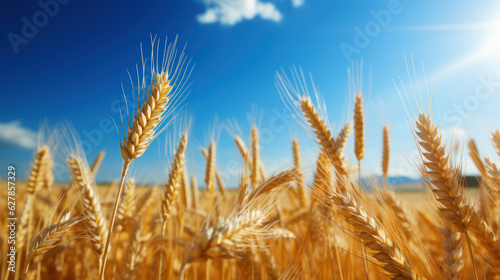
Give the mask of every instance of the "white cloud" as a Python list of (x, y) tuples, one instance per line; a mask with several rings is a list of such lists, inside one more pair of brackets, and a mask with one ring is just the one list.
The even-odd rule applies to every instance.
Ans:
[(0, 123), (0, 142), (8, 143), (9, 144), (24, 148), (34, 148), (36, 145), (36, 133), (26, 128), (22, 127), (19, 121), (14, 121), (6, 123)]
[(291, 1), (293, 6), (296, 8), (302, 6), (304, 4), (304, 0), (293, 0)]
[[(205, 12), (197, 17), (198, 21), (205, 24), (219, 22), (224, 25), (233, 25), (245, 20), (250, 20), (256, 17), (271, 21), (278, 22), (282, 19), (282, 15), (275, 5), (267, 2), (263, 2), (260, 0), (204, 0), (204, 3), (207, 9)], [(293, 5), (297, 8), (296, 2), (300, 5), (303, 0), (293, 0)]]
[(462, 128), (455, 126), (443, 130), (442, 133), (443, 138), (442, 141), (446, 141), (447, 144), (449, 144), (451, 140), (453, 145), (458, 141), (460, 145), (461, 145), (465, 144), (462, 142), (467, 141), (467, 139), (468, 133)]

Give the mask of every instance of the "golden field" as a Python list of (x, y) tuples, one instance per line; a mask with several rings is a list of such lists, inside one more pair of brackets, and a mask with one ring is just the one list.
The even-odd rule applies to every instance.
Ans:
[[(360, 186), (365, 147), (364, 127), (363, 96), (361, 92), (356, 94), (352, 123), (348, 122), (338, 131), (332, 131), (322, 100), (309, 95), (303, 78), (294, 76), (291, 80), (281, 73), (277, 73), (276, 84), (286, 105), (317, 145), (313, 175), (305, 175), (299, 141), (289, 139), (291, 164), (270, 175), (262, 163), (258, 127), (253, 125), (248, 138), (243, 135), (234, 136), (234, 148), (240, 152), (243, 165), (237, 190), (226, 190), (217, 170), (217, 143), (214, 139), (201, 151), (205, 157), (205, 172), (202, 176), (189, 174), (185, 152), (190, 136), (189, 125), (181, 125), (170, 166), (165, 172), (167, 180), (152, 187), (141, 186), (127, 173), (163, 130), (170, 129), (164, 121), (176, 108), (185, 75), (182, 70), (185, 60), (181, 54), (180, 60), (152, 66), (151, 82), (139, 93), (144, 95), (122, 119), (124, 125), (119, 146), (123, 163), (121, 176), (110, 186), (97, 186), (94, 179), (104, 158), (104, 152), (89, 164), (75, 132), (68, 127), (45, 133), (62, 139), (57, 146), (51, 141), (39, 142), (27, 182), (18, 184), (11, 178), (1, 183), (7, 188), (16, 183), (15, 196), (7, 191), (1, 192), (1, 225), (13, 223), (9, 218), (15, 217), (15, 229), (4, 226), (0, 229), (2, 253), (1, 273), (4, 279), (343, 279), (497, 279), (500, 269), (499, 208), (497, 202), (500, 195), (500, 170), (493, 159), (500, 155), (500, 131), (491, 133), (492, 145), (498, 154), (480, 156), (473, 139), (462, 143), (483, 178), (478, 190), (468, 190), (464, 182), (458, 149), (449, 147), (432, 117), (419, 106), (417, 114), (408, 116), (421, 158), (422, 187), (426, 192), (397, 194), (389, 184)], [(69, 183), (54, 185), (53, 167), (58, 146), (62, 149), (71, 178)], [(379, 132), (383, 141), (380, 158), (384, 181), (388, 181), (390, 161), (390, 129), (386, 126)], [(345, 156), (346, 142), (353, 131), (355, 162), (350, 164)], [(10, 196), (15, 199), (15, 215), (9, 215), (7, 202)], [(166, 52), (167, 61), (176, 56)]]

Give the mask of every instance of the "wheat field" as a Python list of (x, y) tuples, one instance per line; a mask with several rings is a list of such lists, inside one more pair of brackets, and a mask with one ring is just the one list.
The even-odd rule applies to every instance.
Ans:
[[(289, 78), (283, 71), (276, 74), (277, 88), (285, 104), (316, 143), (317, 153), (313, 156), (316, 164), (313, 176), (306, 176), (300, 143), (292, 138), (288, 144), (293, 165), (271, 174), (262, 163), (259, 145), (259, 128), (254, 125), (247, 135), (235, 135), (233, 148), (239, 151), (244, 164), (237, 189), (226, 189), (217, 168), (217, 142), (213, 141), (201, 150), (205, 158), (205, 176), (191, 175), (187, 169), (186, 147), (190, 139), (189, 125), (183, 125), (165, 176), (169, 179), (152, 186), (141, 186), (127, 172), (164, 130), (172, 129), (168, 117), (173, 118), (182, 99), (190, 72), (189, 60), (181, 53), (175, 52), (175, 43), (168, 46), (161, 61), (157, 62), (157, 52), (152, 52), (151, 80), (139, 92), (131, 111), (123, 115), (120, 148), (123, 164), (122, 174), (117, 174), (118, 181), (108, 186), (97, 185), (94, 179), (105, 157), (103, 152), (89, 163), (79, 146), (77, 134), (69, 128), (55, 130), (57, 141), (40, 141), (27, 181), (16, 185), (17, 224), (14, 245), (9, 242), (12, 233), (7, 226), (0, 229), (2, 260), (0, 267), (3, 279), (343, 279), (498, 279), (500, 270), (499, 209), (496, 203), (500, 193), (500, 168), (493, 162), (500, 153), (500, 132), (491, 133), (492, 146), (498, 154), (481, 156), (473, 139), (464, 142), (469, 154), (455, 153), (436, 125), (431, 109), (418, 106), (418, 113), (409, 115), (412, 133), (422, 161), (419, 165), (426, 193), (398, 193), (387, 182), (390, 159), (390, 127), (381, 126), (380, 161), (385, 181), (382, 185), (360, 186), (362, 162), (365, 156), (365, 142), (364, 127), (363, 92), (356, 93), (353, 119), (334, 132), (323, 109), (326, 104), (305, 89), (304, 80), (296, 70)], [(469, 190), (464, 182), (461, 161), (470, 156), (482, 175), (478, 190)], [(64, 155), (72, 181), (54, 184), (53, 166), (60, 149)], [(356, 162), (351, 165), (346, 159), (345, 150), (348, 137), (354, 137)], [(11, 269), (7, 253), (15, 245), (15, 269)], [(9, 224), (7, 211), (0, 211), (1, 224)], [(7, 192), (1, 192), (1, 207), (6, 210)]]

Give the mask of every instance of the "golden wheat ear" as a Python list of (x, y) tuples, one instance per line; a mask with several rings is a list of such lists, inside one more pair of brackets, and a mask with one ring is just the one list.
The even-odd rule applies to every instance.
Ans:
[(188, 173), (185, 167), (182, 169), (181, 184), (181, 200), (184, 207), (188, 208), (188, 209), (192, 207), (192, 197), (189, 179), (188, 177)]
[(215, 175), (216, 163), (216, 145), (214, 141), (212, 140), (208, 148), (206, 160), (205, 177), (205, 183), (207, 190), (209, 193), (209, 211), (211, 211), (213, 206), (214, 200)]
[(472, 234), (477, 240), (479, 243), (481, 248), (480, 253), (483, 257), (483, 260), (494, 270), (498, 273), (500, 273), (500, 240), (496, 233), (488, 223), (476, 213), (472, 211), (471, 223), (469, 229)]
[(102, 163), (104, 159), (106, 154), (104, 150), (103, 150), (99, 152), (99, 153), (94, 160), (92, 164), (90, 169), (93, 176), (94, 177), (96, 176)]
[(50, 165), (51, 157), (51, 151), (47, 145), (42, 145), (38, 150), (35, 157), (30, 174), (29, 175), (27, 185), (27, 191), (29, 195), (34, 195), (43, 187), (45, 183), (45, 179), (47, 175), (46, 173), (51, 171), (51, 163)]
[(428, 115), (421, 113), (416, 122), (416, 130), (415, 132), (419, 139), (418, 144), (420, 148), (424, 163), (425, 171), (424, 175), (428, 177), (429, 186), (437, 203), (440, 211), (455, 228), (460, 232), (466, 232), (470, 221), (470, 208), (463, 191), (459, 170), (453, 170), (452, 163), (450, 157), (446, 153), (445, 147), (442, 143), (441, 136), (437, 128), (433, 123)]
[(293, 139), (292, 143), (292, 147), (294, 163), (295, 171), (296, 173), (301, 175), (299, 179), (298, 177), (297, 183), (299, 198), (300, 203), (303, 208), (307, 206), (308, 202), (306, 201), (308, 200), (306, 187), (305, 178), (303, 175), (303, 172), (301, 168), (300, 159), (300, 147), (299, 142), (297, 139)]
[(360, 92), (356, 96), (354, 116), (355, 139), (355, 153), (356, 157), (360, 162), (364, 157), (364, 127), (363, 104), (363, 99)]
[(315, 105), (310, 95), (308, 87), (301, 69), (298, 72), (296, 68), (292, 70), (292, 79), (288, 78), (284, 71), (277, 72), (275, 76), (276, 80), (275, 84), (280, 95), (288, 109), (302, 126), (314, 137), (334, 167), (337, 173), (344, 175), (348, 174), (347, 164), (342, 152), (341, 139), (337, 145), (329, 126), (329, 124), (324, 103), (313, 84), (314, 93), (317, 101), (317, 105)]
[(251, 135), (252, 135), (251, 157), (250, 180), (252, 184), (252, 188), (253, 188), (260, 183), (260, 171), (259, 166), (260, 162), (259, 145), (259, 133), (257, 128), (254, 124), (252, 127), (252, 131)]
[(383, 130), (383, 144), (382, 165), (382, 171), (384, 179), (384, 184), (387, 184), (387, 178), (389, 167), (390, 144), (390, 136), (389, 127), (386, 125)]
[(33, 240), (29, 246), (28, 255), (26, 259), (25, 270), (26, 274), (28, 271), (31, 263), (35, 257), (43, 255), (59, 245), (66, 239), (62, 238), (69, 236), (74, 226), (83, 220), (83, 218), (79, 217), (70, 218), (70, 211), (68, 213), (62, 216), (57, 223), (44, 228)]
[(140, 222), (136, 221), (134, 225), (130, 234), (129, 246), (127, 248), (125, 253), (123, 270), (120, 273), (124, 279), (139, 279), (139, 272), (144, 265), (144, 263), (147, 257), (148, 242), (151, 237), (152, 232), (144, 234), (144, 228)]
[(184, 133), (180, 141), (175, 155), (169, 175), (167, 183), (165, 186), (164, 195), (162, 202), (162, 210), (163, 224), (167, 221), (170, 215), (172, 205), (177, 196), (181, 181), (182, 177), (183, 170), (185, 162), (185, 152), (187, 144), (188, 138), (187, 133)]
[(345, 159), (339, 148), (340, 146), (335, 145), (334, 139), (330, 130), (327, 126), (325, 121), (321, 118), (318, 112), (312, 102), (310, 98), (300, 98), (300, 107), (303, 113), (304, 117), (312, 128), (318, 142), (325, 153), (337, 171), (341, 175), (347, 175), (347, 169)]
[(496, 151), (499, 156), (500, 156), (500, 133), (498, 129), (497, 129), (492, 133), (492, 137), (491, 140)]
[(445, 223), (444, 227), (440, 229), (441, 233), (440, 237), (443, 243), (443, 249), (445, 253), (445, 256), (443, 261), (445, 265), (445, 269), (444, 272), (448, 280), (449, 279), (459, 279), (463, 271), (464, 267), (464, 258), (463, 247), (464, 241), (463, 234), (459, 232), (454, 231), (450, 223), (445, 220), (444, 223)]
[(236, 252), (248, 247), (252, 246), (251, 237), (262, 233), (262, 227), (265, 216), (263, 212), (258, 210), (241, 211), (233, 212), (228, 218), (219, 220), (212, 227), (208, 227), (203, 230), (197, 242), (187, 248), (184, 263), (187, 264), (199, 260), (225, 258), (236, 258)]
[(338, 134), (336, 139), (335, 140), (335, 146), (340, 150), (338, 151), (343, 152), (345, 148), (345, 146), (350, 135), (352, 130), (352, 126), (350, 122), (347, 122)]
[(293, 167), (292, 169), (277, 174), (269, 177), (263, 182), (259, 185), (254, 188), (251, 193), (248, 197), (247, 203), (251, 203), (255, 201), (260, 197), (271, 192), (276, 191), (279, 187), (283, 187), (287, 184), (301, 179), (303, 175), (297, 173)]
[(198, 185), (196, 176), (194, 174), (192, 175), (191, 176), (191, 184), (190, 184), (192, 199), (192, 205), (194, 210), (199, 209), (201, 209), (199, 201), (199, 187)]
[(152, 85), (152, 89), (144, 103), (142, 104), (142, 108), (138, 109), (133, 119), (132, 125), (128, 129), (127, 135), (124, 139), (123, 144), (120, 144), (122, 156), (126, 162), (141, 156), (154, 138), (158, 126), (163, 118), (168, 106), (170, 98), (169, 94), (172, 89), (171, 81), (168, 76), (168, 73), (164, 72), (165, 73), (157, 74), (156, 78)]
[(123, 193), (120, 202), (116, 218), (117, 220), (117, 231), (120, 232), (123, 228), (129, 219), (133, 217), (136, 209), (136, 201), (137, 197), (136, 192), (136, 183), (134, 178), (130, 178), (125, 185)]
[[(172, 121), (164, 122), (177, 108), (184, 98), (183, 95), (189, 86), (188, 82), (191, 72), (190, 67), (183, 50), (178, 58), (176, 47), (177, 39), (167, 47), (166, 39), (165, 42), (165, 50), (162, 63), (158, 65), (157, 49), (155, 53), (155, 45), (156, 41), (155, 38), (152, 42), (150, 65), (151, 73), (149, 89), (144, 84), (146, 77), (144, 72), (146, 66), (143, 64), (142, 83), (138, 77), (137, 103), (133, 104), (134, 110), (131, 120), (129, 118), (128, 103), (127, 108), (126, 130), (122, 117), (123, 134), (124, 132), (123, 142), (120, 142), (120, 150), (124, 163), (122, 169), (122, 173), (112, 216), (110, 221), (109, 232), (103, 256), (103, 265), (99, 273), (99, 280), (104, 278), (106, 262), (109, 251), (109, 247), (118, 208), (119, 199), (121, 195), (125, 178), (132, 160), (140, 157), (146, 150), (151, 143)], [(142, 102), (138, 101), (142, 98)]]
[(19, 247), (24, 247), (24, 243), (30, 239), (30, 227), (32, 223), (30, 221), (30, 216), (32, 217), (33, 208), (35, 201), (35, 196), (43, 187), (48, 185), (53, 179), (52, 169), (53, 165), (52, 152), (48, 145), (42, 144), (37, 150), (28, 178), (26, 189), (27, 193), (22, 210), (18, 234), (18, 241)]
[[(224, 197), (226, 192), (226, 189), (222, 177), (219, 172), (216, 169), (214, 170), (215, 180), (222, 197)], [(208, 161), (208, 151), (204, 149), (201, 149), (201, 151), (206, 161), (207, 159)]]
[(392, 279), (416, 279), (416, 276), (410, 263), (386, 232), (382, 226), (371, 213), (366, 210), (363, 205), (357, 202), (356, 199), (347, 192), (343, 193), (331, 192), (329, 197), (339, 210), (339, 214), (343, 217), (345, 221), (353, 226), (355, 232), (365, 246), (371, 250), (371, 255), (380, 267), (385, 270), (385, 274)]
[[(152, 42), (151, 65), (151, 84), (147, 93), (145, 88), (138, 80), (137, 104), (132, 104), (137, 107), (132, 117), (131, 123), (127, 122), (127, 131), (124, 136), (123, 143), (119, 143), (123, 159), (127, 162), (139, 157), (143, 154), (149, 145), (172, 121), (165, 123), (164, 120), (179, 106), (179, 102), (184, 99), (183, 95), (189, 85), (186, 84), (191, 72), (189, 64), (183, 51), (177, 59), (176, 46), (177, 40), (170, 44), (164, 56), (162, 65), (155, 64), (155, 41)], [(142, 105), (139, 100), (142, 94), (143, 100)]]
[(415, 128), (416, 139), (422, 159), (424, 168), (423, 173), (429, 187), (433, 194), (436, 203), (440, 212), (453, 227), (457, 231), (464, 234), (472, 264), (474, 275), (474, 279), (478, 279), (477, 270), (473, 253), (472, 246), (469, 234), (471, 221), (471, 210), (463, 189), (462, 175), (460, 166), (454, 168), (450, 154), (447, 154), (444, 144), (442, 142), (442, 137), (438, 129), (431, 120), (430, 116), (420, 112), (415, 124)]
[(104, 264), (102, 259), (105, 249), (105, 245), (106, 239), (109, 235), (106, 218), (103, 212), (97, 188), (86, 163), (82, 158), (76, 155), (71, 155), (68, 160), (68, 166), (71, 172), (74, 186), (81, 192), (80, 203), (81, 210), (87, 218), (86, 218), (85, 222), (88, 228), (88, 233), (93, 246), (94, 252), (98, 258), (100, 267)]

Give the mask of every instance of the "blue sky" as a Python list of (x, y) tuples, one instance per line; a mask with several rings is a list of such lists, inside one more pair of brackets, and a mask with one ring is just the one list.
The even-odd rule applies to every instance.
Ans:
[[(307, 75), (311, 74), (324, 97), (333, 129), (337, 131), (352, 115), (353, 92), (349, 90), (347, 70), (352, 61), (363, 61), (363, 91), (365, 102), (367, 151), (362, 168), (368, 173), (380, 174), (382, 126), (390, 125), (392, 138), (391, 175), (416, 175), (408, 154), (413, 155), (416, 149), (408, 124), (408, 118), (393, 81), (401, 88), (400, 76), (406, 89), (410, 90), (405, 55), (413, 77), (412, 56), (423, 95), (426, 99), (424, 76), (428, 78), (428, 88), (436, 85), (442, 129), (477, 138), (481, 152), (492, 154), (493, 150), (487, 138), (489, 131), (498, 126), (500, 98), (500, 22), (496, 19), (500, 6), (494, 1), (382, 1), (242, 0), (124, 1), (119, 2), (85, 1), (43, 1), (29, 3), (9, 0), (2, 2), (0, 89), (2, 96), (0, 115), (0, 169), (14, 162), (22, 174), (28, 174), (37, 129), (44, 120), (50, 125), (68, 119), (89, 145), (87, 157), (91, 160), (102, 148), (108, 152), (97, 181), (111, 181), (120, 175), (121, 161), (116, 130), (109, 128), (110, 116), (120, 119), (112, 105), (122, 96), (121, 84), (129, 88), (127, 69), (132, 70), (140, 61), (140, 42), (148, 50), (151, 33), (161, 38), (179, 36), (179, 45), (187, 44), (186, 53), (196, 64), (191, 76), (192, 84), (184, 106), (195, 117), (188, 154), (189, 172), (201, 175), (205, 164), (198, 148), (207, 146), (213, 132), (218, 143), (217, 166), (230, 185), (234, 185), (241, 161), (231, 134), (239, 133), (233, 124), (238, 123), (246, 141), (252, 123), (256, 121), (263, 133), (262, 158), (268, 172), (287, 168), (291, 159), (291, 137), (298, 137), (303, 147), (304, 168), (314, 170), (314, 148), (311, 140), (289, 115), (274, 85), (274, 72), (282, 68), (288, 71), (293, 65), (300, 66)], [(164, 180), (167, 163), (165, 148), (168, 137), (175, 129), (170, 127), (133, 166), (132, 174), (140, 180)], [(348, 144), (347, 157), (355, 164), (352, 143)], [(230, 122), (230, 133), (221, 127)], [(34, 31), (25, 26), (36, 23)], [(474, 174), (474, 167), (467, 165), (469, 172)]]

